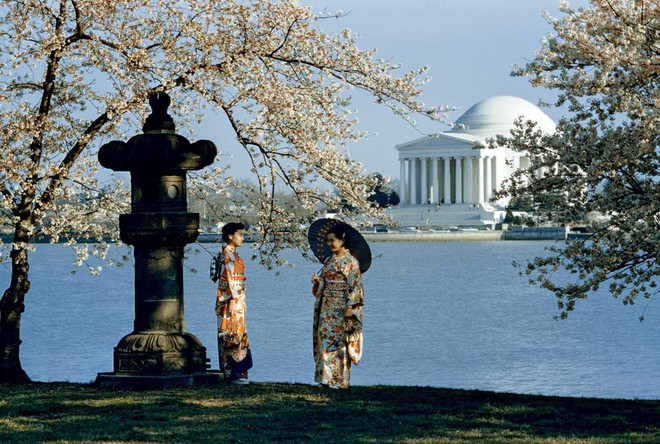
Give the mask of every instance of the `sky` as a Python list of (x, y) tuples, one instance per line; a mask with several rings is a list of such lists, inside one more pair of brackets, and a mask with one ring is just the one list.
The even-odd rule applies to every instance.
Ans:
[[(539, 100), (551, 101), (557, 93), (532, 87), (524, 77), (510, 77), (513, 64), (523, 65), (532, 59), (535, 51), (541, 47), (541, 38), (553, 30), (540, 13), (545, 10), (555, 17), (560, 17), (557, 0), (300, 0), (300, 4), (312, 5), (314, 11), (342, 11), (347, 15), (337, 20), (324, 20), (318, 25), (324, 30), (335, 33), (346, 27), (360, 35), (359, 45), (361, 49), (378, 48), (377, 56), (401, 64), (404, 72), (428, 65), (431, 82), (424, 86), (422, 100), (429, 106), (445, 105), (459, 107), (458, 111), (450, 114), (450, 120), (454, 121), (471, 106), (484, 99), (499, 95), (513, 95), (537, 104)], [(376, 171), (386, 176), (398, 179), (399, 171), (398, 152), (394, 146), (422, 136), (448, 130), (446, 125), (416, 116), (419, 128), (414, 128), (383, 106), (376, 105), (373, 100), (359, 92), (354, 92), (354, 98), (359, 120), (359, 129), (369, 133), (368, 139), (348, 145), (351, 156), (361, 162), (368, 171)], [(232, 163), (233, 176), (239, 178), (250, 177), (247, 156), (241, 152), (242, 148), (230, 140), (231, 134), (218, 133), (218, 116), (210, 116), (195, 136), (213, 140), (223, 153), (220, 161)], [(543, 108), (545, 112), (556, 122), (563, 111)], [(570, 0), (572, 8), (588, 6), (588, 0)]]

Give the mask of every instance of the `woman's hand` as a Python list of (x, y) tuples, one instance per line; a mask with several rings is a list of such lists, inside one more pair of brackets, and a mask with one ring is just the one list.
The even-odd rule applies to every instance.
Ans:
[[(229, 301), (221, 298), (217, 298), (216, 300), (215, 309), (216, 315), (219, 316), (223, 315), (223, 309), (227, 306)], [(225, 310), (225, 314), (227, 310)]]
[(312, 291), (313, 296), (317, 297), (317, 293), (321, 279), (320, 278), (318, 275), (314, 274), (311, 280), (312, 284), (313, 284)]
[(344, 318), (346, 319), (353, 316), (353, 314), (352, 307), (348, 307), (345, 309)]

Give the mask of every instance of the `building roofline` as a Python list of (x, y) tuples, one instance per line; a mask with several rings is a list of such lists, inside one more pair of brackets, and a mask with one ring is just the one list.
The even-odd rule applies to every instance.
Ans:
[(483, 140), (483, 138), (468, 133), (460, 132), (443, 132), (424, 136), (407, 142), (395, 145), (395, 148), (400, 151), (402, 149), (419, 146), (422, 142), (427, 142), (434, 139), (445, 139), (459, 142), (466, 145), (474, 145), (475, 143)]

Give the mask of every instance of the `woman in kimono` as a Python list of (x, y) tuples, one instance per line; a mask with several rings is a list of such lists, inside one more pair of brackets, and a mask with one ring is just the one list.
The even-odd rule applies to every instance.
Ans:
[(216, 303), (215, 308), (218, 324), (218, 343), (220, 370), (224, 374), (225, 380), (235, 384), (248, 384), (248, 369), (252, 367), (252, 361), (249, 342), (246, 327), (246, 301), (244, 263), (237, 253), (237, 248), (243, 244), (244, 228), (243, 223), (228, 223), (222, 227), (222, 238), (226, 244), (222, 250)]
[(315, 381), (317, 385), (332, 388), (348, 388), (350, 383), (350, 371), (351, 363), (358, 365), (362, 354), (362, 309), (364, 298), (364, 293), (359, 264), (356, 258), (349, 251), (350, 245), (347, 244), (347, 231), (341, 224), (328, 229), (327, 243), (333, 254), (326, 261), (319, 276), (315, 274), (312, 279), (313, 286), (312, 293), (316, 298), (314, 311), (313, 332), (313, 348), (315, 363)]

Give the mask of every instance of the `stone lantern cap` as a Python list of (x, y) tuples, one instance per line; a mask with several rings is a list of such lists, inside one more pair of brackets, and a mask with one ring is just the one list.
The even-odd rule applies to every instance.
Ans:
[(102, 146), (99, 151), (98, 156), (100, 164), (105, 167), (116, 171), (147, 172), (151, 174), (175, 174), (190, 170), (199, 170), (211, 164), (217, 154), (217, 148), (213, 142), (206, 140), (202, 140), (192, 143), (182, 136), (175, 133), (175, 127), (172, 117), (166, 112), (171, 100), (167, 94), (161, 92), (152, 94), (148, 100), (153, 112), (147, 117), (143, 129), (144, 133), (131, 137), (128, 142), (112, 141)]

